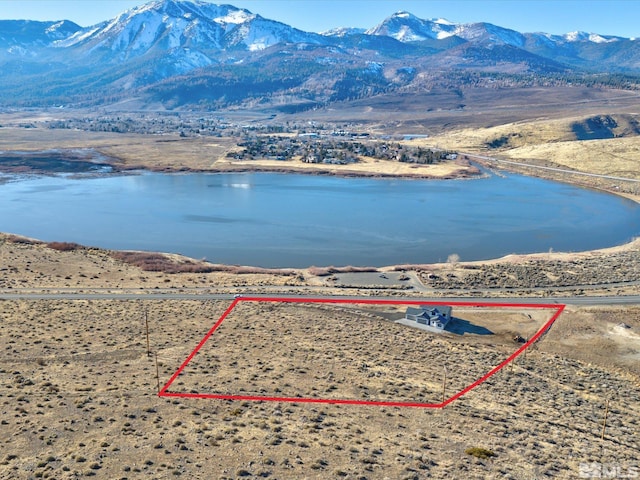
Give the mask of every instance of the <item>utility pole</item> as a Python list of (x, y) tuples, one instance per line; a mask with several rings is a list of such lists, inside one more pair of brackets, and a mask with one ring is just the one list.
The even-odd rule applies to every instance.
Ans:
[(145, 318), (146, 335), (147, 351), (147, 356), (149, 357), (151, 356), (150, 347), (149, 334), (148, 315), (148, 311), (146, 308), (144, 312)]
[(606, 425), (608, 415), (609, 405), (609, 400), (608, 398), (606, 402), (605, 413), (603, 423), (601, 436), (601, 440), (604, 440)]
[(158, 352), (154, 352), (155, 356), (156, 375), (157, 379), (157, 388), (158, 394), (160, 391), (159, 370), (158, 364), (157, 353)]
[(445, 365), (444, 367), (444, 375), (442, 389), (442, 403), (444, 403), (445, 399), (446, 386), (447, 378), (447, 369)]

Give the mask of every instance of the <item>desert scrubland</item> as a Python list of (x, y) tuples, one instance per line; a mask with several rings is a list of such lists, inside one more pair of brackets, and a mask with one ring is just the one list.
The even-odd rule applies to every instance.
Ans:
[[(411, 408), (173, 398), (157, 397), (158, 379), (163, 386), (230, 302), (141, 300), (3, 300), (0, 370), (3, 394), (0, 414), (4, 441), (0, 471), (4, 478), (74, 478), (94, 475), (103, 478), (244, 478), (423, 478), (427, 477), (512, 478), (576, 478), (583, 462), (614, 462), (626, 468), (634, 467), (638, 445), (639, 396), (637, 358), (640, 351), (640, 310), (636, 308), (569, 308), (534, 349), (475, 389), (442, 410)], [(441, 401), (444, 366), (448, 371), (447, 390), (453, 393), (517, 348), (506, 333), (509, 322), (518, 316), (522, 333), (541, 321), (541, 312), (512, 312), (460, 310), (459, 315), (477, 324), (503, 325), (492, 340), (474, 335), (437, 335), (397, 325), (370, 310), (328, 305), (240, 304), (173, 385), (172, 391), (248, 394), (360, 399), (387, 398), (410, 401)], [(486, 449), (496, 455), (483, 460), (464, 451), (473, 447)], [(149, 322), (151, 356), (147, 355), (144, 324), (145, 315)], [(607, 400), (607, 424), (601, 439)]]
[[(235, 291), (241, 283), (272, 285), (293, 282), (313, 291), (316, 278), (305, 272), (297, 275), (146, 272), (97, 249), (64, 249), (4, 237), (0, 249), (3, 266), (0, 335), (0, 425), (3, 435), (0, 475), (4, 478), (179, 478), (462, 478), (575, 478), (594, 461), (630, 471), (636, 468), (640, 390), (640, 309), (636, 306), (567, 307), (551, 329), (531, 350), (488, 380), (443, 409), (176, 398), (161, 398), (156, 395), (230, 304), (232, 300), (209, 300), (197, 295), (205, 291)], [(392, 323), (402, 313), (402, 306), (392, 307), (240, 302), (170, 388), (174, 392), (245, 394), (440, 403), (446, 366), (448, 396), (488, 371), (520, 346), (512, 340), (515, 333), (528, 338), (549, 316), (544, 310), (454, 307), (454, 316), (494, 334), (435, 334)], [(19, 292), (79, 292), (139, 292), (139, 299), (19, 298)], [(193, 292), (193, 300), (144, 299), (148, 291)], [(399, 293), (412, 299), (421, 296), (408, 290)], [(149, 354), (146, 341), (145, 318), (149, 325)], [(369, 289), (348, 291), (372, 294)]]

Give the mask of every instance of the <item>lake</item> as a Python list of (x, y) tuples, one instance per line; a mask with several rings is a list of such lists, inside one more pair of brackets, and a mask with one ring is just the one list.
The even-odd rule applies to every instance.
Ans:
[(66, 241), (107, 248), (173, 252), (217, 263), (280, 267), (306, 267), (312, 265), (344, 265), (377, 266), (407, 263), (428, 263), (444, 261), (454, 252), (467, 261), (494, 258), (513, 253), (586, 250), (623, 244), (640, 233), (640, 206), (634, 202), (608, 194), (549, 181), (510, 174), (474, 180), (426, 180), (351, 178), (289, 174), (249, 173), (210, 174), (206, 173), (174, 174), (142, 173), (133, 175), (55, 176), (5, 176), (0, 188), (0, 230), (50, 241)]

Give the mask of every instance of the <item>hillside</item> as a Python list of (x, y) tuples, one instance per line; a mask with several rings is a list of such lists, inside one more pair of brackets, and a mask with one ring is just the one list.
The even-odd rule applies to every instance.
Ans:
[(617, 113), (540, 120), (529, 122), (510, 123), (483, 129), (463, 129), (453, 132), (434, 136), (426, 140), (415, 140), (417, 144), (437, 144), (448, 149), (453, 145), (462, 150), (481, 152), (486, 155), (527, 163), (566, 168), (580, 172), (640, 180), (640, 165), (637, 154), (640, 144), (640, 130), (638, 124), (640, 117), (636, 114)]

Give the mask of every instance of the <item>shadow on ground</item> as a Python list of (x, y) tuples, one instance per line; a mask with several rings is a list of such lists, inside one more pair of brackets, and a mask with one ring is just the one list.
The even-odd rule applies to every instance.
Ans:
[(451, 321), (445, 326), (445, 331), (455, 334), (460, 335), (468, 334), (483, 335), (493, 335), (494, 333), (490, 330), (485, 327), (471, 323), (470, 321), (455, 317), (452, 317)]

